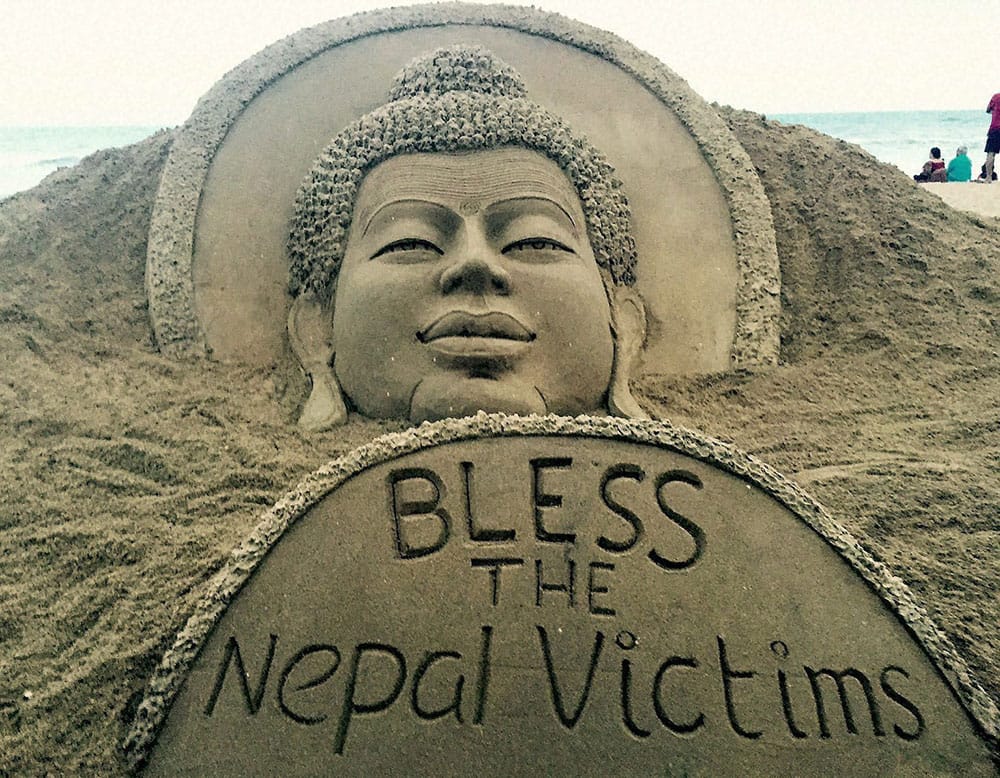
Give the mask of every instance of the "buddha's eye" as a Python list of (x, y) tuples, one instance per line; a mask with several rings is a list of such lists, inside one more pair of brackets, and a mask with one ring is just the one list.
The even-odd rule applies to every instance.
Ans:
[(412, 252), (431, 252), (439, 255), (444, 254), (442, 250), (431, 242), (423, 239), (413, 238), (407, 238), (392, 242), (381, 248), (371, 256), (371, 260), (385, 255), (404, 254)]
[(559, 252), (575, 254), (573, 250), (567, 246), (551, 238), (537, 237), (530, 237), (513, 242), (502, 249), (502, 254), (508, 254), (526, 252)]

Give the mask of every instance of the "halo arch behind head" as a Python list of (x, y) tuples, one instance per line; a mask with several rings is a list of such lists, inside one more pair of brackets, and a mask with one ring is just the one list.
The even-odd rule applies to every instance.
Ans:
[(479, 43), (520, 71), (532, 99), (563, 118), (606, 155), (623, 182), (633, 210), (633, 225), (640, 258), (638, 287), (659, 327), (646, 348), (647, 373), (705, 372), (772, 363), (778, 355), (778, 266), (768, 203), (748, 158), (715, 112), (668, 69), (614, 36), (552, 14), (526, 8), (445, 4), (364, 14), (306, 29), (263, 51), (227, 75), (204, 97), (177, 138), (163, 175), (150, 232), (146, 280), (154, 329), (162, 350), (200, 353), (207, 346), (217, 358), (267, 365), (280, 361), (288, 352), (284, 325), (288, 306), (285, 244), (297, 188), (327, 141), (349, 123), (383, 103), (395, 73), (413, 57), (450, 43)]

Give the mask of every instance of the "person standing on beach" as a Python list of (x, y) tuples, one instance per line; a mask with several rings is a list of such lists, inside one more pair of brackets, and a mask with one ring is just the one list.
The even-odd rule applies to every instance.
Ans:
[(971, 161), (967, 155), (967, 147), (963, 145), (957, 148), (956, 155), (948, 164), (946, 177), (948, 182), (969, 182), (971, 179), (972, 165)]
[(986, 155), (986, 174), (983, 180), (986, 183), (992, 183), (994, 170), (994, 160), (996, 153), (1000, 151), (1000, 91), (992, 96), (985, 111), (992, 114), (991, 123), (988, 132), (985, 149)]

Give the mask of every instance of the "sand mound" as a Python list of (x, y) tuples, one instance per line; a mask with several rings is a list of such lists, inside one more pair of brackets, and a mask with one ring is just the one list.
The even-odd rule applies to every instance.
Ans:
[[(288, 421), (299, 389), (266, 372), (166, 359), (152, 349), (143, 293), (144, 241), (153, 197), (172, 134), (163, 132), (133, 147), (99, 153), (0, 204), (0, 484), (0, 603), (0, 774), (121, 773), (118, 745), (147, 675), (192, 607), (198, 585), (205, 581), (273, 500), (325, 460), (397, 425), (358, 422), (341, 431), (302, 440)], [(967, 657), (995, 698), (1000, 696), (1000, 579), (995, 550), (1000, 544), (1000, 293), (1000, 242), (994, 222), (956, 212), (901, 174), (854, 147), (801, 128), (766, 122), (759, 115), (724, 110), (723, 115), (752, 157), (773, 205), (783, 284), (782, 365), (766, 372), (681, 379), (649, 376), (638, 389), (655, 414), (733, 442), (799, 479), (876, 555), (909, 583)]]

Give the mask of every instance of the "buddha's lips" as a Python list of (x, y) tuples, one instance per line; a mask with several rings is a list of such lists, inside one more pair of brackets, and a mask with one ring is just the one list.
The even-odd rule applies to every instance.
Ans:
[(439, 339), (451, 337), (492, 338), (525, 342), (534, 341), (535, 335), (511, 315), (495, 311), (482, 314), (475, 314), (463, 311), (452, 311), (437, 319), (417, 334), (418, 339), (425, 343)]

